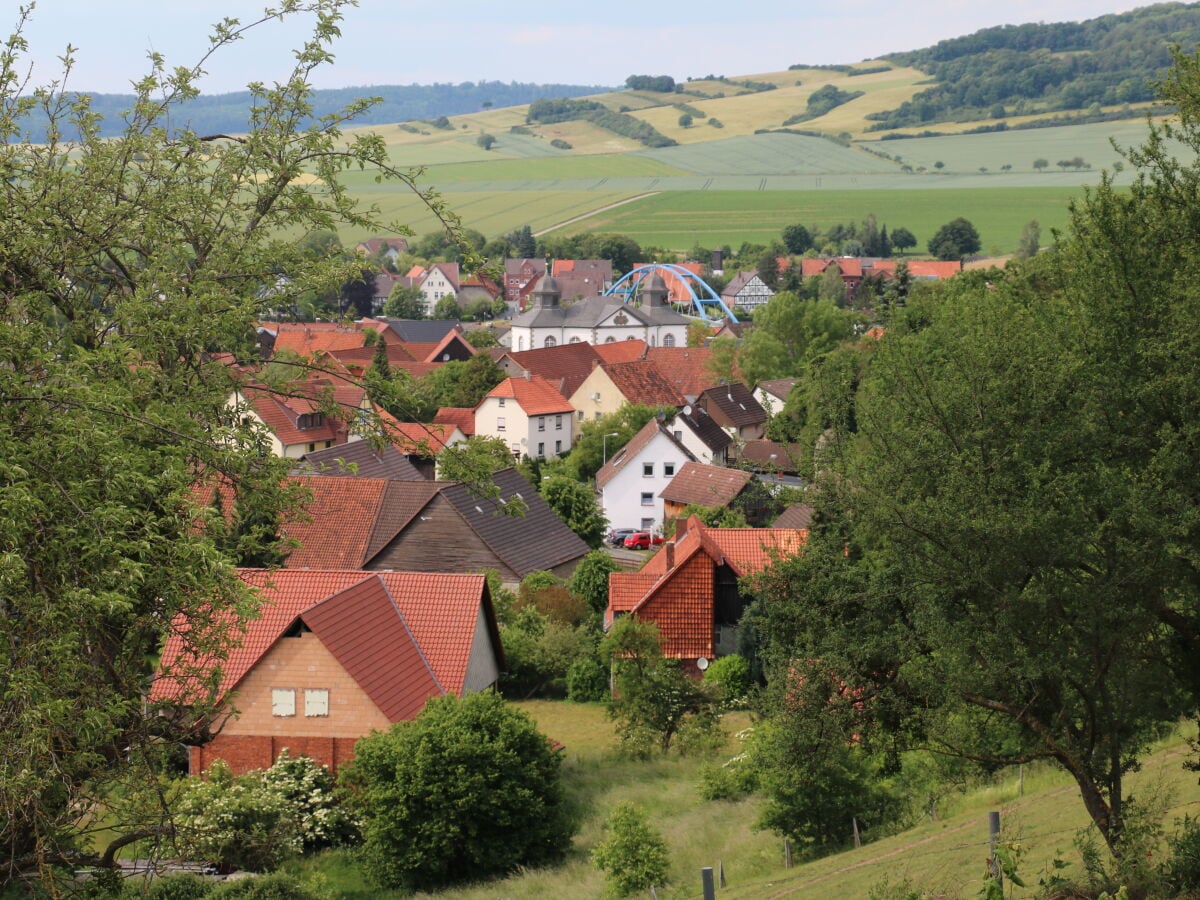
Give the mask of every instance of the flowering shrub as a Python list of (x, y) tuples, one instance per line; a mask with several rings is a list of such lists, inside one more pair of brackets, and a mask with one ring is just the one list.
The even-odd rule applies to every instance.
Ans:
[(357, 838), (356, 822), (337, 802), (334, 776), (326, 767), (305, 756), (291, 757), (286, 748), (271, 767), (263, 773), (263, 782), (293, 806), (304, 853), (354, 842)]
[(251, 871), (268, 871), (301, 852), (302, 844), (294, 805), (266, 783), (261, 771), (235, 777), (223, 761), (217, 761), (208, 771), (207, 780), (187, 779), (180, 789), (175, 808), (176, 843), (182, 853), (190, 858), (207, 861), (228, 869), (245, 869)]

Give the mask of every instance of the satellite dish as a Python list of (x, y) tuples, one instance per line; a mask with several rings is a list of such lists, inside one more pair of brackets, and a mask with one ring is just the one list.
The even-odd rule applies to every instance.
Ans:
[(689, 403), (682, 408), (682, 412), (684, 416), (690, 416), (692, 412), (692, 408)]
[(709, 666), (709, 661), (706, 657), (702, 657), (697, 660), (697, 668), (701, 671), (705, 671)]

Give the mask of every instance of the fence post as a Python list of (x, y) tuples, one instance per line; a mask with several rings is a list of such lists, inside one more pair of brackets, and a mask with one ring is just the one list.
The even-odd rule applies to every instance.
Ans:
[(704, 900), (715, 900), (715, 891), (713, 869), (712, 867), (704, 867), (701, 869), (703, 894)]
[(853, 841), (855, 849), (861, 848), (861, 837), (856, 817), (852, 817)]
[(998, 887), (1003, 888), (1003, 878), (1001, 868), (997, 859), (996, 850), (1000, 833), (1000, 812), (991, 810), (988, 814), (989, 846), (989, 867)]
[(723, 889), (727, 886), (722, 860), (718, 860), (718, 886)]
[(792, 868), (792, 848), (790, 838), (785, 838), (784, 842), (785, 860), (785, 868)]

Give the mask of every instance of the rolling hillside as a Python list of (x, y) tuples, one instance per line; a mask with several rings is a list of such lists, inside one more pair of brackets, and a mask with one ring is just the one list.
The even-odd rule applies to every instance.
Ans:
[[(891, 226), (905, 225), (924, 243), (939, 225), (961, 214), (976, 223), (987, 252), (1010, 253), (1025, 222), (1036, 216), (1046, 232), (1067, 222), (1066, 202), (1121, 159), (1111, 144), (1136, 145), (1146, 134), (1148, 84), (1168, 58), (1172, 40), (1194, 48), (1200, 31), (1200, 5), (1168, 4), (1082, 23), (991, 29), (931, 48), (849, 66), (789, 69), (720, 79), (709, 76), (677, 84), (674, 92), (623, 89), (576, 99), (578, 113), (531, 121), (529, 106), (482, 109), (449, 118), (448, 128), (410, 122), (378, 128), (401, 164), (425, 167), (423, 180), (444, 194), (467, 226), (492, 237), (529, 223), (535, 232), (617, 230), (645, 244), (684, 252), (691, 247), (767, 243), (788, 223), (822, 226), (874, 214)], [(354, 186), (419, 233), (436, 227), (411, 197), (374, 191), (366, 178)], [(1039, 92), (1006, 79), (1009, 70), (1060, 56), (1074, 60), (1069, 66), (1049, 64)], [(929, 73), (942, 72), (983, 92), (948, 92)], [(637, 136), (639, 127), (667, 146), (648, 147)], [(931, 112), (913, 125), (902, 124), (918, 106)], [(495, 139), (487, 151), (478, 142), (483, 134)]]

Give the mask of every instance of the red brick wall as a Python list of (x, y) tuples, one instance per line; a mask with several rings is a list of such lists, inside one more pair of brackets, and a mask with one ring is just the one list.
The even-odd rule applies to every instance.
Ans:
[(353, 758), (353, 751), (357, 738), (334, 737), (296, 737), (241, 735), (220, 735), (211, 742), (202, 746), (190, 748), (190, 773), (197, 776), (219, 759), (224, 760), (235, 774), (241, 774), (251, 770), (268, 768), (286, 747), (291, 756), (306, 756), (336, 772), (338, 768)]

